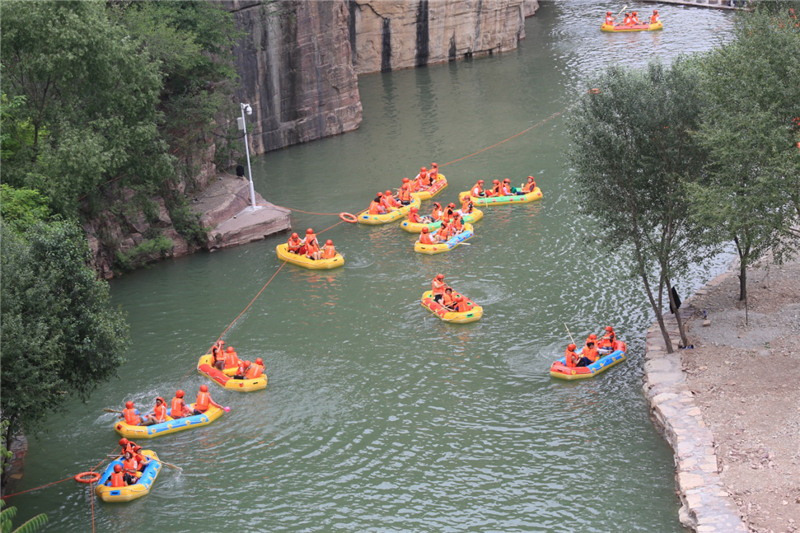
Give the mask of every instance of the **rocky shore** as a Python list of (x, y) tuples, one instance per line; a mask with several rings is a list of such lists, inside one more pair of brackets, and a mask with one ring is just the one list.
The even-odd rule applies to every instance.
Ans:
[[(751, 531), (757, 533), (795, 532), (800, 527), (800, 392), (797, 388), (800, 335), (800, 260), (781, 266), (765, 264), (751, 268), (749, 276), (748, 310), (738, 299), (738, 279), (734, 270), (729, 270), (711, 281), (683, 304), (681, 311), (688, 324), (691, 349), (682, 349), (667, 355), (657, 325), (648, 330), (644, 389), (654, 417), (675, 453), (677, 487), (682, 503), (680, 516), (683, 524), (699, 532), (724, 532)], [(675, 347), (679, 339), (674, 316), (668, 322)]]

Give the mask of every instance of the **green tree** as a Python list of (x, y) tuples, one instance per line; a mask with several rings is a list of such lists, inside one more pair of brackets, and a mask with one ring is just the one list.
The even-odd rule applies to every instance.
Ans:
[[(671, 299), (672, 280), (684, 273), (689, 264), (711, 252), (701, 246), (697, 229), (687, 223), (687, 208), (684, 196), (685, 182), (694, 178), (705, 163), (705, 153), (692, 139), (691, 132), (697, 128), (700, 105), (698, 94), (698, 76), (690, 63), (682, 58), (668, 68), (653, 62), (642, 72), (612, 66), (591, 85), (600, 91), (589, 91), (567, 120), (572, 141), (568, 154), (575, 170), (581, 210), (596, 219), (600, 228), (599, 244), (609, 250), (625, 249), (631, 256), (631, 274), (642, 280), (648, 299), (654, 311), (669, 353), (673, 348), (662, 315), (664, 292)], [(687, 342), (680, 316), (676, 313), (683, 343)]]
[(3, 328), (0, 332), (0, 355), (2, 359), (0, 417), (9, 424), (5, 429), (6, 442), (18, 431), (32, 432), (49, 413), (61, 408), (67, 399), (74, 397), (85, 400), (98, 384), (116, 375), (117, 368), (124, 362), (123, 353), (128, 344), (128, 329), (122, 311), (110, 308), (108, 283), (96, 278), (94, 271), (87, 266), (90, 252), (81, 228), (72, 223), (58, 221), (49, 223), (39, 223), (27, 229), (23, 235), (4, 223), (0, 226), (0, 272), (3, 282), (0, 291)]
[(703, 98), (707, 105), (701, 111), (702, 124), (696, 137), (710, 153), (710, 160), (702, 179), (689, 188), (696, 222), (712, 229), (708, 236), (716, 242), (734, 241), (739, 258), (740, 300), (747, 300), (747, 269), (768, 251), (773, 251), (777, 259), (796, 248), (797, 225), (800, 220), (800, 151), (797, 144), (800, 139), (800, 32), (785, 3), (766, 2), (754, 12), (742, 14), (736, 21), (735, 40), (708, 53), (701, 61)]
[(19, 233), (38, 222), (47, 220), (50, 216), (49, 200), (36, 190), (24, 188), (16, 189), (4, 183), (0, 185), (0, 216), (5, 224), (13, 225)]
[[(10, 507), (1, 511), (0, 513), (0, 533), (31, 533), (40, 529), (46, 524), (48, 519), (46, 514), (40, 514), (32, 518), (17, 528), (12, 531), (12, 521), (16, 514), (16, 507)], [(6, 505), (5, 500), (0, 500), (0, 509)]]

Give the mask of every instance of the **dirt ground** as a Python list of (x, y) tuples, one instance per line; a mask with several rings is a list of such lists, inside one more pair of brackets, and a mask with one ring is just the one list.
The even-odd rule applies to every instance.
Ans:
[[(689, 338), (695, 349), (682, 350), (682, 362), (689, 385), (715, 437), (722, 479), (751, 530), (757, 533), (800, 532), (800, 260), (795, 260), (782, 266), (765, 264), (752, 268), (748, 274), (749, 323), (745, 323), (745, 307), (738, 299), (738, 276), (732, 275), (703, 295), (697, 295), (691, 304), (698, 310), (690, 321)], [(704, 326), (703, 310), (711, 324)]]

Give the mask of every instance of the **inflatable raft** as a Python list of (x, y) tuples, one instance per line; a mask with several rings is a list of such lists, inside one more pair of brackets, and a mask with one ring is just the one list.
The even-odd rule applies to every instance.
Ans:
[(423, 244), (417, 241), (414, 246), (414, 251), (420, 253), (431, 255), (447, 252), (458, 246), (473, 236), (473, 226), (468, 223), (463, 225), (463, 230), (460, 234), (455, 235), (446, 241), (431, 245)]
[(412, 198), (419, 198), (421, 201), (428, 200), (440, 193), (448, 184), (445, 176), (440, 174), (436, 181), (427, 189), (422, 190), (417, 192), (411, 193)]
[[(401, 223), (401, 228), (410, 233), (421, 233), (423, 228), (427, 227), (430, 233), (435, 232), (441, 225), (441, 221), (437, 221), (429, 224), (419, 223), (413, 223), (408, 220), (406, 220)], [(473, 209), (472, 213), (466, 215), (462, 215), (462, 221), (465, 223), (473, 223), (482, 219), (484, 214), (481, 210)]]
[(118, 464), (122, 465), (122, 459), (118, 458), (111, 462), (102, 475), (95, 489), (95, 493), (103, 502), (128, 502), (139, 498), (148, 494), (162, 466), (158, 459), (157, 454), (151, 450), (142, 450), (141, 455), (152, 458), (145, 468), (141, 476), (135, 484), (122, 487), (113, 488), (105, 485), (113, 472), (114, 466)]
[(469, 310), (465, 312), (458, 312), (450, 311), (441, 304), (433, 300), (433, 295), (432, 291), (426, 291), (422, 296), (421, 301), (421, 305), (439, 317), (443, 321), (453, 323), (469, 323), (479, 320), (483, 314), (483, 308), (471, 300), (467, 298), (467, 303)]
[(661, 30), (664, 24), (660, 21), (654, 24), (647, 23), (635, 25), (629, 25), (619, 24), (617, 25), (601, 24), (601, 31), (608, 32), (624, 32), (647, 31)]
[(421, 202), (419, 197), (413, 197), (410, 204), (384, 214), (371, 215), (366, 212), (361, 214), (357, 218), (359, 223), (370, 225), (377, 225), (389, 223), (400, 219), (407, 216), (411, 207), (415, 207), (419, 208)]
[[(121, 436), (131, 439), (153, 438), (199, 427), (205, 426), (218, 419), (224, 414), (223, 410), (212, 405), (205, 413), (177, 419), (173, 419), (169, 416), (172, 410), (167, 411), (167, 421), (165, 422), (148, 426), (133, 426), (122, 420), (116, 422), (114, 428)], [(194, 407), (194, 404), (189, 404), (190, 409)]]
[[(621, 341), (615, 341), (614, 346), (614, 350), (609, 353), (603, 354), (601, 353), (597, 361), (585, 367), (577, 367), (571, 368), (566, 366), (565, 356), (553, 362), (550, 368), (550, 374), (552, 377), (566, 380), (574, 380), (590, 378), (625, 360), (626, 356), (627, 347), (625, 343)], [(583, 348), (576, 350), (576, 354), (580, 355)]]
[(333, 258), (316, 260), (311, 259), (306, 256), (288, 252), (288, 243), (278, 244), (276, 248), (277, 255), (279, 259), (304, 268), (313, 269), (330, 269), (343, 266), (345, 262), (343, 256), (337, 252)]
[[(539, 187), (535, 187), (534, 190), (527, 194), (523, 195), (504, 196), (482, 197), (471, 197), (472, 202), (476, 206), (498, 205), (527, 203), (536, 200), (541, 199), (543, 195)], [(470, 196), (470, 191), (464, 191), (459, 194), (459, 200), (463, 202), (466, 197)]]
[(200, 357), (197, 368), (199, 373), (208, 377), (212, 380), (226, 389), (234, 391), (245, 392), (249, 392), (266, 389), (268, 381), (268, 377), (265, 372), (257, 378), (252, 379), (238, 380), (233, 378), (237, 368), (232, 368), (221, 371), (212, 366), (213, 358), (212, 354), (208, 354)]

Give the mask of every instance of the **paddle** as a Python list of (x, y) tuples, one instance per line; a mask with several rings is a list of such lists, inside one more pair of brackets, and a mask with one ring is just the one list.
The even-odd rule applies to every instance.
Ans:
[(110, 409), (108, 408), (104, 408), (103, 411), (106, 412), (111, 413), (115, 413), (122, 414), (123, 412), (124, 411)]
[[(168, 463), (160, 459), (157, 459), (153, 457), (150, 457), (150, 459), (176, 470), (182, 471), (182, 468), (177, 466), (170, 463)], [(118, 455), (112, 455), (110, 454), (106, 456), (108, 457), (112, 457), (117, 458), (121, 457)]]
[(564, 324), (566, 329), (571, 340), (572, 344), (575, 344), (574, 340), (568, 327), (565, 322)]
[(615, 18), (615, 19), (627, 8), (627, 4), (625, 5), (624, 5), (622, 9), (617, 15)]

